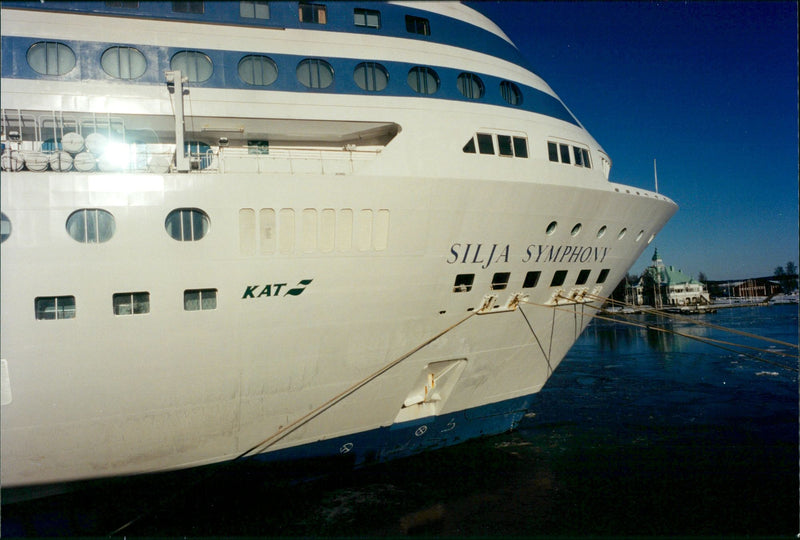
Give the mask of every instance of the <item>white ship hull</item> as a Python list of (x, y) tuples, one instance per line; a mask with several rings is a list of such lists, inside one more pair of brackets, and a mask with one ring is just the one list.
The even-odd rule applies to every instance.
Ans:
[[(664, 196), (607, 182), (600, 164), (605, 155), (580, 126), (534, 114), (513, 114), (493, 106), (399, 97), (378, 97), (357, 109), (347, 96), (271, 94), (267, 104), (247, 91), (192, 88), (192, 110), (217, 138), (233, 117), (242, 125), (260, 118), (284, 132), (287, 143), (271, 145), (269, 156), (247, 155), (219, 146), (206, 170), (181, 173), (3, 171), (1, 205), (13, 228), (2, 244), (2, 484), (9, 487), (178, 469), (234, 459), (246, 452), (269, 459), (344, 456), (355, 464), (385, 460), (513, 428), (598, 308), (677, 207)], [(153, 118), (174, 123), (165, 87), (137, 87), (99, 107), (79, 97), (109, 92), (81, 82), (49, 82), (45, 93), (37, 81), (3, 79), (4, 111), (47, 111), (48, 94), (62, 96), (59, 115), (79, 115), (98, 108), (134, 123), (137, 112), (125, 107), (131, 97)], [(465, 135), (478, 132), (524, 134), (530, 145), (530, 159), (462, 153)], [(65, 233), (65, 220), (82, 208), (106, 210), (116, 218), (112, 241), (80, 244)], [(207, 235), (197, 242), (176, 242), (163, 231), (168, 213), (180, 208), (203, 209), (210, 221)], [(559, 140), (578, 140), (590, 146), (595, 167), (589, 171), (548, 161), (544, 144), (557, 131)], [(58, 321), (34, 318), (34, 299), (64, 295), (75, 298), (75, 316)], [(112, 312), (112, 294), (147, 291), (149, 312), (123, 317)], [(356, 147), (304, 141), (293, 130), (331, 131), (327, 141), (366, 132), (376, 139)], [(186, 311), (186, 290), (215, 290), (215, 309)], [(360, 381), (364, 384), (290, 431), (283, 430)], [(3, 33), (11, 31), (7, 17), (30, 18), (32, 12), (3, 10)], [(458, 287), (456, 275), (474, 275), (471, 287)], [(553, 285), (557, 272), (566, 272), (563, 283)], [(531, 287), (529, 272), (541, 272)]]

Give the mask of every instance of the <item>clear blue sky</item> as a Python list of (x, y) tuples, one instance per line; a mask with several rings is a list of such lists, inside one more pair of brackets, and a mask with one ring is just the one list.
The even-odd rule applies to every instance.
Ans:
[(515, 43), (533, 68), (553, 89), (612, 158), (611, 180), (653, 190), (653, 159), (657, 159), (659, 191), (673, 199), (681, 208), (630, 270), (637, 274), (649, 264), (655, 246), (664, 260), (696, 278), (703, 271), (711, 281), (772, 275), (775, 267), (798, 261), (798, 78), (797, 3), (787, 2), (486, 2), (470, 3), (497, 23)]

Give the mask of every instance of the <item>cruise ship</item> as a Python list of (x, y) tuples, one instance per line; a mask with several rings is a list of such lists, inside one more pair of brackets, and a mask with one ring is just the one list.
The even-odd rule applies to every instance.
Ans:
[(678, 208), (660, 193), (610, 182), (611, 159), (497, 25), (472, 7), (450, 2), (143, 1), (67, 2), (2, 1), (1, 355), (2, 424), (0, 480), (4, 488), (54, 485), (79, 480), (168, 471), (245, 459), (278, 460), (329, 459), (355, 468), (514, 429), (602, 302)]

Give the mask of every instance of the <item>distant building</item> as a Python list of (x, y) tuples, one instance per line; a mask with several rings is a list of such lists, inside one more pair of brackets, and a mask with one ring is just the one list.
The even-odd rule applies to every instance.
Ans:
[(665, 266), (656, 249), (652, 258), (652, 265), (645, 269), (637, 284), (633, 288), (633, 296), (637, 305), (650, 305), (657, 308), (668, 306), (679, 306), (702, 305), (710, 304), (710, 297), (705, 285), (671, 266)]
[(734, 298), (743, 298), (747, 299), (771, 297), (782, 292), (782, 285), (779, 277), (771, 276), (773, 277), (762, 277), (743, 280), (717, 281), (709, 282), (708, 286), (711, 293), (715, 298), (725, 297)]

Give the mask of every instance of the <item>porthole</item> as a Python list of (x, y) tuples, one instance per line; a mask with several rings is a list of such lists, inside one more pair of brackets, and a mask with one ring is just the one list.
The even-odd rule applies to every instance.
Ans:
[(427, 67), (419, 66), (411, 69), (408, 74), (407, 81), (412, 90), (418, 93), (430, 95), (438, 91), (439, 85), (439, 79), (437, 73), (432, 69)]
[(247, 84), (257, 86), (268, 86), (276, 81), (278, 74), (277, 66), (271, 58), (261, 55), (249, 55), (242, 58), (238, 65), (238, 73), (241, 80)]
[(27, 61), (31, 68), (38, 73), (45, 75), (63, 75), (71, 71), (76, 66), (76, 58), (74, 53), (70, 47), (65, 44), (57, 42), (38, 42), (31, 45), (27, 52)]
[(572, 228), (570, 235), (574, 237), (578, 235), (582, 229), (582, 225), (583, 224), (579, 223)]
[(622, 228), (618, 234), (618, 240), (621, 240), (625, 235), (627, 231), (627, 228)]
[(385, 67), (378, 63), (372, 62), (364, 62), (357, 65), (354, 70), (354, 79), (356, 83), (361, 89), (374, 92), (384, 90), (388, 83), (389, 74)]
[(640, 230), (635, 239), (636, 242), (639, 242), (643, 236), (644, 232), (644, 230)]
[(124, 79), (129, 80), (139, 78), (145, 73), (147, 64), (145, 57), (138, 49), (131, 47), (116, 46), (108, 49), (101, 55), (101, 65), (103, 70), (112, 77), (119, 79)]
[(484, 94), (484, 86), (479, 76), (472, 73), (465, 72), (458, 75), (457, 82), (457, 86), (462, 95), (470, 99), (480, 99)]
[(0, 243), (4, 242), (10, 235), (12, 230), (10, 221), (8, 217), (4, 213), (0, 213)]
[(512, 105), (517, 106), (521, 105), (522, 101), (522, 95), (520, 89), (515, 83), (508, 81), (502, 81), (500, 84), (501, 95), (506, 102)]
[(323, 60), (319, 59), (305, 59), (299, 63), (296, 69), (297, 78), (300, 83), (309, 88), (327, 88), (333, 83), (334, 77), (334, 71), (330, 64)]
[(105, 210), (99, 209), (82, 209), (72, 213), (67, 219), (66, 224), (66, 229), (70, 237), (79, 242), (84, 243), (102, 243), (110, 240), (115, 231), (115, 219), (112, 214)]
[(553, 221), (547, 226), (546, 230), (546, 234), (549, 236), (553, 234), (556, 230), (558, 225), (556, 221)]
[(210, 220), (208, 216), (204, 211), (194, 208), (182, 208), (171, 211), (168, 215), (165, 221), (165, 228), (168, 234), (174, 239), (180, 241), (196, 241), (202, 239), (208, 232)]
[(599, 239), (601, 238), (605, 235), (607, 228), (605, 225), (599, 229), (597, 233), (597, 238)]
[(182, 75), (187, 77), (190, 82), (202, 82), (208, 80), (211, 76), (213, 72), (213, 65), (211, 59), (203, 53), (198, 51), (182, 51), (175, 54), (170, 61), (170, 69), (175, 70), (180, 70)]

